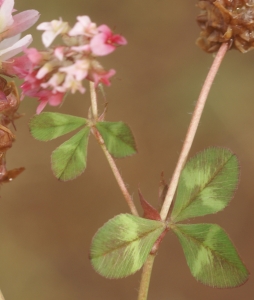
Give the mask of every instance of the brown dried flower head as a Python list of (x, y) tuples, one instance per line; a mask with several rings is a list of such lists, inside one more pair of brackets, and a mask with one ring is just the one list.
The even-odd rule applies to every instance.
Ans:
[(197, 40), (197, 45), (207, 52), (211, 53), (217, 51), (222, 43), (228, 42), (231, 48), (236, 49), (244, 53), (254, 48), (254, 0), (206, 0), (204, 1), (199, 1), (197, 5), (201, 10), (200, 14), (197, 18), (197, 22), (201, 29), (200, 36)]

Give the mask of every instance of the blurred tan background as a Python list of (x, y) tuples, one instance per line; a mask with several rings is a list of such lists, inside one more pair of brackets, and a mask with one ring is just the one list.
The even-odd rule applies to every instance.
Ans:
[[(35, 112), (37, 104), (35, 99), (24, 99), (19, 112), (25, 112), (26, 116), (17, 122), (17, 140), (7, 157), (9, 168), (25, 166), (27, 170), (13, 182), (1, 187), (0, 216), (0, 286), (7, 300), (126, 300), (136, 299), (140, 278), (140, 272), (123, 280), (108, 280), (95, 273), (88, 260), (90, 242), (96, 230), (116, 214), (129, 212), (102, 152), (92, 137), (89, 144), (88, 165), (84, 174), (74, 181), (66, 183), (59, 182), (53, 177), (50, 167), (50, 154), (66, 137), (47, 143), (38, 142), (31, 137), (28, 130), (28, 122)], [(38, 23), (60, 18), (74, 24), (77, 15), (89, 15), (98, 25), (105, 23), (127, 38), (128, 44), (109, 56), (100, 60), (105, 67), (118, 70), (111, 87), (106, 89), (109, 106), (107, 120), (127, 122), (133, 130), (139, 149), (138, 155), (117, 162), (131, 193), (138, 204), (137, 191), (139, 184), (146, 199), (156, 206), (161, 171), (165, 171), (165, 177), (169, 179), (174, 169), (197, 97), (213, 58), (194, 45), (199, 32), (195, 19), (198, 11), (195, 7), (195, 1), (179, 0), (131, 0), (127, 1), (107, 0), (74, 0), (36, 1), (18, 0), (15, 7), (20, 11), (34, 8), (42, 13)], [(232, 50), (227, 54), (214, 84), (191, 152), (191, 156), (209, 146), (221, 146), (228, 147), (237, 154), (241, 165), (241, 182), (233, 200), (225, 210), (215, 215), (196, 219), (189, 222), (216, 222), (228, 232), (250, 272), (254, 271), (254, 94), (254, 51), (244, 55)], [(149, 300), (222, 300), (254, 299), (254, 279), (252, 275), (246, 284), (240, 288), (219, 290), (203, 286), (191, 276), (179, 243), (173, 234), (169, 233), (164, 240), (156, 260), (151, 282)], [(84, 96), (76, 95), (68, 98), (59, 110), (47, 106), (47, 110), (86, 116), (90, 97), (87, 92)], [(43, 49), (39, 33), (34, 29), (29, 31), (35, 34), (33, 46)]]

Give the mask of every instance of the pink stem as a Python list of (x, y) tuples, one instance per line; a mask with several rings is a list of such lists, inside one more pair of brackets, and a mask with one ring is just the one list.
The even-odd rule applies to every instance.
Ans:
[(96, 128), (93, 128), (93, 131), (94, 135), (98, 141), (105, 155), (113, 173), (121, 191), (133, 215), (137, 216), (139, 215), (135, 205), (131, 196), (128, 191), (126, 186), (121, 175), (115, 162), (113, 158), (110, 153), (109, 153), (102, 137)]
[(181, 172), (185, 164), (187, 158), (195, 136), (200, 120), (207, 98), (209, 92), (212, 84), (217, 73), (221, 63), (228, 49), (228, 44), (224, 42), (217, 53), (203, 86), (201, 91), (194, 111), (192, 117), (187, 133), (180, 155), (168, 189), (167, 194), (160, 213), (162, 220), (166, 220), (169, 211), (178, 183)]

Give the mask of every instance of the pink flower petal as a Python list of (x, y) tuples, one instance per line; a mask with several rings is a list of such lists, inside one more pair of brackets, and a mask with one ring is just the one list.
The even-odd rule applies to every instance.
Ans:
[(98, 28), (98, 31), (104, 33), (109, 36), (112, 35), (112, 31), (111, 30), (107, 25), (103, 24), (104, 25), (100, 25)]
[(127, 44), (127, 40), (122, 36), (118, 34), (113, 34), (113, 33), (110, 28), (106, 25), (102, 25), (98, 27), (98, 31), (105, 34), (107, 37), (107, 42), (110, 43), (117, 45), (125, 45)]
[(6, 49), (7, 48), (13, 45), (17, 42), (18, 42), (21, 36), (21, 34), (17, 34), (16, 36), (10, 37), (5, 39), (0, 42), (0, 50)]
[(13, 22), (12, 12), (14, 5), (14, 0), (4, 0), (0, 8), (0, 21), (1, 19), (0, 26), (0, 32), (2, 33), (6, 28), (7, 27), (11, 26)]
[(73, 36), (83, 35), (89, 37), (91, 37), (97, 34), (97, 27), (95, 23), (91, 22), (91, 21), (90, 17), (86, 16), (78, 16), (77, 19), (78, 21), (74, 26), (68, 33), (68, 35)]
[(101, 72), (96, 72), (96, 71), (92, 74), (95, 84), (96, 87), (99, 83), (102, 83), (108, 86), (111, 84), (109, 80), (109, 78), (113, 76), (114, 74), (115, 76), (116, 71), (114, 69), (110, 69), (112, 70)]
[(53, 94), (52, 92), (51, 96), (50, 96), (48, 101), (51, 106), (58, 106), (62, 102), (64, 94), (62, 93), (57, 93)]
[(13, 36), (26, 30), (36, 23), (39, 18), (40, 15), (38, 11), (34, 10), (26, 10), (28, 11), (24, 11), (13, 16), (13, 20), (14, 20), (13, 24), (6, 30), (3, 37), (5, 37), (4, 38)]
[(65, 47), (63, 46), (59, 46), (54, 49), (54, 53), (55, 57), (61, 61), (62, 61), (64, 57), (64, 53)]
[(0, 50), (0, 59), (1, 61), (5, 61), (9, 59), (19, 53), (25, 48), (32, 42), (32, 37), (31, 35), (27, 35), (21, 39), (10, 47), (7, 48), (3, 50)]
[(91, 50), (94, 55), (101, 56), (107, 55), (111, 53), (115, 50), (116, 47), (110, 44), (107, 44), (107, 35), (103, 34), (105, 33), (101, 33), (93, 37), (90, 43)]
[(20, 78), (24, 78), (27, 74), (28, 76), (29, 69), (30, 69), (32, 65), (30, 61), (26, 55), (12, 59), (11, 61), (7, 61), (2, 63), (2, 68), (6, 74), (10, 75), (14, 75), (19, 77)]
[(91, 40), (90, 44), (93, 55), (102, 56), (109, 54), (115, 50), (117, 45), (123, 45), (127, 44), (127, 42), (125, 38), (120, 35), (114, 35), (110, 28), (106, 25), (102, 25), (98, 27), (99, 34), (95, 35)]
[(127, 44), (127, 40), (122, 36), (118, 34), (115, 34), (117, 35), (113, 35), (111, 38), (111, 42), (114, 44), (119, 45), (125, 45)]
[(37, 108), (36, 111), (37, 114), (40, 114), (47, 104), (48, 102), (48, 100), (41, 100), (40, 103)]
[(77, 79), (75, 80), (82, 81), (87, 76), (90, 65), (90, 63), (88, 59), (84, 59), (82, 60), (78, 60), (73, 64), (69, 66), (59, 68), (59, 71), (64, 72), (67, 74), (71, 75)]
[(24, 53), (28, 56), (27, 57), (30, 61), (32, 63), (35, 65), (39, 65), (42, 61), (43, 59), (43, 55), (35, 48), (27, 48), (29, 49), (24, 49)]
[(88, 54), (91, 52), (91, 49), (89, 44), (85, 44), (85, 45), (76, 46), (72, 46), (71, 49), (72, 50), (78, 52), (84, 52)]
[(52, 106), (58, 106), (62, 102), (64, 95), (63, 93), (57, 93), (53, 94), (51, 91), (47, 90), (43, 90), (43, 91), (36, 93), (38, 94), (33, 96), (35, 97), (39, 97), (40, 104), (38, 106), (36, 112), (38, 114), (40, 114), (47, 104), (51, 105)]

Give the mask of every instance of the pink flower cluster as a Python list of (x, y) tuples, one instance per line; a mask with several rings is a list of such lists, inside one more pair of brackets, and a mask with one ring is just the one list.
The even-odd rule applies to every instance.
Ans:
[[(23, 96), (25, 95), (38, 98), (40, 103), (37, 109), (37, 113), (41, 112), (47, 104), (54, 106), (58, 105), (62, 102), (64, 95), (68, 92), (74, 93), (78, 91), (84, 94), (85, 90), (81, 82), (85, 79), (92, 81), (97, 85), (102, 82), (106, 85), (110, 85), (109, 78), (115, 74), (115, 70), (106, 71), (96, 59), (99, 56), (104, 56), (114, 51), (118, 45), (124, 45), (128, 42), (121, 35), (113, 34), (109, 27), (105, 25), (98, 26), (90, 20), (89, 16), (79, 16), (75, 25), (71, 28), (68, 23), (61, 20), (54, 20), (50, 22), (41, 23), (36, 29), (43, 30), (42, 39), (43, 43), (46, 47), (46, 51), (39, 51), (34, 48), (24, 49), (25, 55), (20, 57), (16, 58), (12, 64), (5, 63), (3, 66), (8, 74), (17, 76), (24, 79), (24, 83), (21, 85)], [(62, 39), (62, 45), (53, 47), (51, 45), (54, 40), (59, 34)]]

